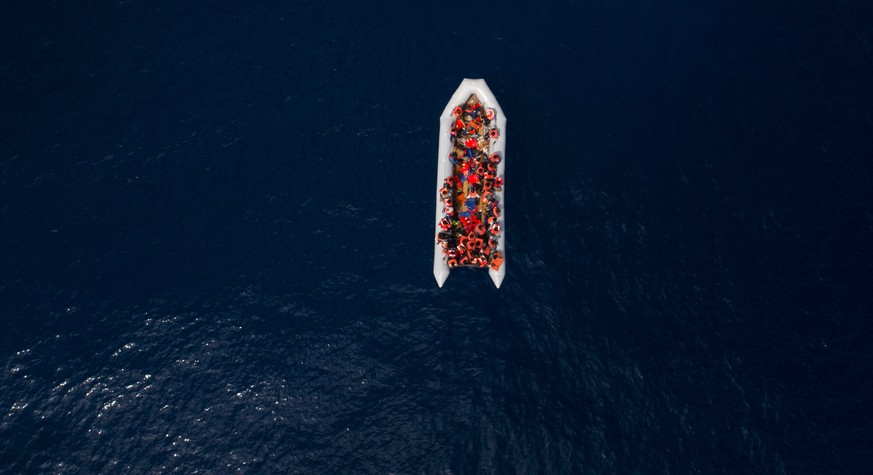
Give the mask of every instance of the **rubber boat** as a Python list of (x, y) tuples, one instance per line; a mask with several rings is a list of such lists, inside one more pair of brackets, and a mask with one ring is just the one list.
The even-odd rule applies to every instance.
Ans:
[(437, 168), (434, 263), (433, 272), (438, 285), (442, 288), (452, 269), (462, 267), (487, 270), (495, 286), (500, 287), (506, 273), (505, 254), (505, 219), (503, 178), (505, 170), (505, 129), (506, 119), (500, 106), (484, 79), (464, 79), (449, 101), (440, 117), (440, 125)]

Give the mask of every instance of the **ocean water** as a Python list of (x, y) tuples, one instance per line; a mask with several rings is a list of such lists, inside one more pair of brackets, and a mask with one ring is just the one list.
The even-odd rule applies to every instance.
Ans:
[[(0, 473), (873, 473), (873, 357), (871, 353), (873, 194), (873, 7), (862, 2), (575, 1), (494, 3), (463, 14), (461, 4), (412, 5), (399, 2), (151, 2), (131, 0), (93, 5), (61, 1), (5, 2), (0, 13)], [(498, 291), (484, 272), (458, 270), (438, 289), (431, 272), (438, 116), (463, 77), (485, 77), (506, 113), (506, 280)]]

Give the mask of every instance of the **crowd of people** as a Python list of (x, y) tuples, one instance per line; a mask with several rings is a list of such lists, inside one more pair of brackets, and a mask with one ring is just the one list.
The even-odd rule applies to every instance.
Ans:
[(448, 158), (452, 164), (453, 173), (445, 181), (439, 192), (444, 208), (444, 215), (439, 224), (440, 230), (437, 235), (437, 241), (441, 247), (448, 266), (452, 268), (460, 266), (499, 269), (503, 262), (503, 255), (497, 250), (500, 233), (500, 208), (495, 193), (502, 191), (503, 179), (496, 174), (501, 158), (498, 153), (490, 153), (491, 141), (499, 137), (499, 130), (494, 126), (495, 111), (484, 107), (476, 96), (472, 95), (463, 105), (456, 107), (453, 111), (454, 122), (451, 128), (452, 148)]

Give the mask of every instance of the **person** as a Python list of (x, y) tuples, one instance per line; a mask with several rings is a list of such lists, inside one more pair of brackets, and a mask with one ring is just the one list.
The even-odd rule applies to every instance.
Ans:
[(501, 252), (493, 252), (490, 257), (491, 262), (490, 265), (491, 269), (495, 270), (499, 270), (499, 269), (503, 262), (503, 258)]
[(479, 200), (479, 196), (474, 187), (466, 194), (465, 204), (465, 208), (469, 210), (475, 210), (478, 208)]

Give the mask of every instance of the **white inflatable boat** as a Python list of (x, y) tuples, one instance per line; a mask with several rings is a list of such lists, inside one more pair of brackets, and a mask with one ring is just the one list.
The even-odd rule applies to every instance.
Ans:
[(436, 195), (435, 230), (437, 237), (435, 244), (433, 272), (438, 285), (442, 287), (452, 269), (458, 267), (487, 268), (493, 282), (498, 289), (505, 276), (505, 224), (503, 179), (505, 170), (505, 133), (506, 117), (491, 90), (483, 79), (464, 79), (449, 101), (440, 118)]

